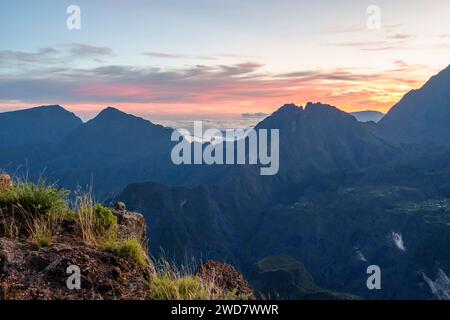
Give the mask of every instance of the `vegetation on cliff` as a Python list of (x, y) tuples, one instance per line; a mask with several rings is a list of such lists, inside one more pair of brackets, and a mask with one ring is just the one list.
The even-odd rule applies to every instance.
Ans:
[[(74, 201), (68, 201), (69, 191), (42, 183), (36, 185), (29, 183), (14, 183), (8, 175), (0, 173), (0, 300), (57, 299), (173, 299), (181, 300), (207, 299), (246, 299), (252, 296), (251, 290), (242, 291), (240, 285), (224, 287), (214, 278), (178, 271), (167, 261), (153, 262), (148, 254), (147, 237), (147, 226), (143, 215), (126, 211), (125, 204), (119, 203), (111, 209), (95, 202), (90, 193), (77, 194)], [(81, 284), (78, 288), (69, 287), (68, 282), (74, 268), (80, 272)]]

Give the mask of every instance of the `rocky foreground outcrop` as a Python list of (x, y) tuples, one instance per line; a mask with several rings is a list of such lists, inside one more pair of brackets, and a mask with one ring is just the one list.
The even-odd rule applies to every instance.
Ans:
[[(146, 282), (150, 274), (134, 261), (118, 257), (114, 254), (93, 248), (72, 243), (64, 244), (56, 244), (50, 247), (36, 250), (29, 243), (22, 244), (18, 241), (1, 238), (0, 243), (0, 299), (17, 300), (43, 300), (66, 299), (74, 300), (85, 299), (91, 300), (104, 299), (145, 299), (148, 293)], [(71, 283), (70, 277), (73, 273), (73, 267), (79, 268), (81, 277), (81, 289), (74, 288), (70, 290), (67, 282)]]
[[(30, 220), (23, 217), (17, 207), (0, 203), (0, 300), (143, 300), (149, 298), (150, 282), (159, 275), (150, 258), (145, 258), (144, 263), (129, 253), (114, 249), (87, 244), (83, 237), (84, 230), (77, 219), (67, 219), (58, 222), (50, 243), (38, 246), (30, 233)], [(214, 287), (225, 292), (234, 292), (235, 297), (253, 298), (252, 290), (241, 274), (231, 266), (210, 261), (200, 266), (194, 277), (206, 283), (214, 283)], [(122, 239), (133, 237), (147, 252), (147, 225), (143, 216), (137, 213), (127, 211), (125, 203), (119, 203), (113, 208), (107, 210), (115, 216), (117, 236)], [(12, 186), (11, 181), (6, 175), (0, 175), (0, 194)]]
[[(148, 292), (148, 282), (155, 272), (151, 263), (144, 266), (129, 258), (125, 258), (93, 246), (85, 245), (81, 240), (82, 231), (76, 221), (69, 220), (62, 222), (52, 245), (38, 249), (27, 237), (25, 227), (15, 226), (19, 232), (17, 237), (6, 237), (4, 230), (8, 228), (9, 218), (12, 213), (6, 208), (0, 208), (0, 240), (0, 299), (25, 300), (43, 300), (66, 299), (72, 300), (85, 299), (89, 300), (106, 299), (130, 299), (137, 300), (146, 299)], [(118, 218), (119, 232), (125, 237), (129, 234), (142, 234), (141, 240), (146, 242), (146, 223), (144, 217), (140, 214), (129, 212), (122, 208), (116, 208), (111, 210)], [(77, 282), (73, 277), (78, 269), (80, 277), (80, 288), (71, 288)], [(19, 214), (15, 212), (16, 222)]]

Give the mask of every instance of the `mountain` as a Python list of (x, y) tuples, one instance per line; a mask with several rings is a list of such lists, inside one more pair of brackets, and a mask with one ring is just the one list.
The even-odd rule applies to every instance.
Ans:
[(354, 117), (332, 106), (319, 103), (308, 103), (305, 108), (299, 107), (292, 104), (284, 106), (257, 125), (255, 129), (280, 129), (280, 161), (281, 175), (285, 170), (287, 175), (292, 178), (292, 175), (309, 176), (316, 173), (368, 166), (377, 163), (391, 159), (396, 151), (393, 146), (373, 132), (370, 126), (357, 121)]
[[(352, 116), (328, 105), (310, 103), (304, 108), (290, 104), (284, 106), (256, 126), (256, 129), (280, 129), (280, 173), (275, 176), (261, 176), (257, 166), (229, 166), (217, 176), (215, 181), (195, 187), (170, 187), (152, 182), (131, 184), (113, 201), (125, 201), (132, 209), (143, 213), (146, 218), (154, 224), (156, 229), (164, 232), (153, 232), (150, 224), (150, 246), (154, 251), (161, 247), (173, 259), (181, 263), (184, 256), (221, 258), (231, 262), (247, 272), (260, 256), (259, 244), (253, 242), (255, 235), (259, 236), (261, 228), (265, 225), (267, 210), (290, 197), (294, 199), (302, 190), (301, 185), (337, 171), (356, 170), (391, 161), (395, 156), (395, 148), (372, 132), (371, 127), (359, 122)], [(278, 234), (276, 223), (263, 232)], [(246, 246), (250, 241), (254, 246), (254, 253)], [(264, 256), (280, 253), (281, 247)], [(295, 247), (289, 247), (285, 250), (293, 250)]]
[[(102, 111), (93, 119), (89, 121), (65, 138), (63, 144), (65, 147), (64, 152), (73, 152), (98, 156), (105, 158), (110, 157), (115, 161), (125, 161), (130, 158), (141, 157), (168, 153), (171, 149), (170, 138), (172, 130), (135, 116), (127, 114), (111, 107), (109, 107)], [(91, 160), (96, 161), (87, 157), (82, 157), (79, 161)]]
[(450, 127), (450, 66), (445, 69), (430, 79), (422, 88), (408, 92), (387, 114), (379, 123), (381, 129), (389, 139), (409, 143), (436, 144), (449, 145)]
[(82, 125), (82, 121), (72, 113), (68, 112), (60, 106), (43, 106), (26, 110), (14, 111), (10, 112), (0, 113), (0, 149), (5, 148), (46, 143), (53, 143), (59, 141), (68, 134), (77, 128)]
[(377, 111), (362, 111), (358, 112), (355, 112), (349, 113), (353, 116), (359, 121), (362, 122), (371, 122), (371, 121), (376, 123), (380, 121), (384, 116), (385, 114), (381, 112)]
[[(132, 181), (160, 180), (168, 184), (177, 177), (183, 177), (171, 162), (170, 153), (172, 146), (170, 139), (172, 130), (135, 116), (127, 114), (113, 108), (107, 108), (101, 112), (93, 119), (79, 125), (69, 132), (66, 127), (62, 132), (67, 134), (57, 136), (58, 140), (47, 143), (36, 144), (6, 148), (0, 154), (0, 168), (32, 180), (38, 180), (43, 174), (49, 181), (57, 181), (60, 185), (73, 190), (80, 186), (84, 188), (92, 184), (98, 197), (103, 198), (112, 192), (123, 188)], [(62, 108), (58, 107), (59, 112), (65, 113)], [(59, 121), (53, 119), (49, 121)]]

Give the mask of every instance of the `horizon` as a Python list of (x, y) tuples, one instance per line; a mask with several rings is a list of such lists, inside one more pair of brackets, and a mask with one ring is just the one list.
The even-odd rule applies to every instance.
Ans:
[(57, 4), (49, 0), (26, 4), (28, 10), (20, 10), (25, 4), (22, 0), (1, 3), (0, 17), (3, 24), (0, 51), (0, 112), (23, 109), (38, 105), (61, 104), (84, 119), (92, 118), (107, 105), (149, 119), (238, 119), (243, 115), (270, 114), (286, 102), (304, 105), (309, 101), (322, 101), (347, 112), (372, 110), (385, 113), (406, 93), (421, 86), (430, 76), (447, 67), (450, 22), (444, 17), (450, 8), (449, 1), (435, 1), (431, 11), (424, 0), (390, 2), (381, 0), (377, 4), (381, 10), (381, 29), (370, 29), (367, 25), (369, 2), (353, 3), (347, 0), (311, 4), (304, 1), (285, 0), (275, 4), (268, 1), (242, 3), (234, 0), (211, 3), (196, 1), (117, 1), (113, 5), (103, 0), (90, 1), (80, 0), (76, 3), (81, 9), (81, 30), (66, 29), (67, 9), (71, 2), (62, 0)]

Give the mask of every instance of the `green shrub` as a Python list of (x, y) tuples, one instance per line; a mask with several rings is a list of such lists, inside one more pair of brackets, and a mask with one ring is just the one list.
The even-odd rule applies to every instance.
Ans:
[(117, 217), (113, 214), (111, 210), (103, 206), (104, 205), (97, 204), (94, 208), (94, 227), (95, 231), (99, 234), (106, 233), (111, 230), (115, 228), (117, 225)]

